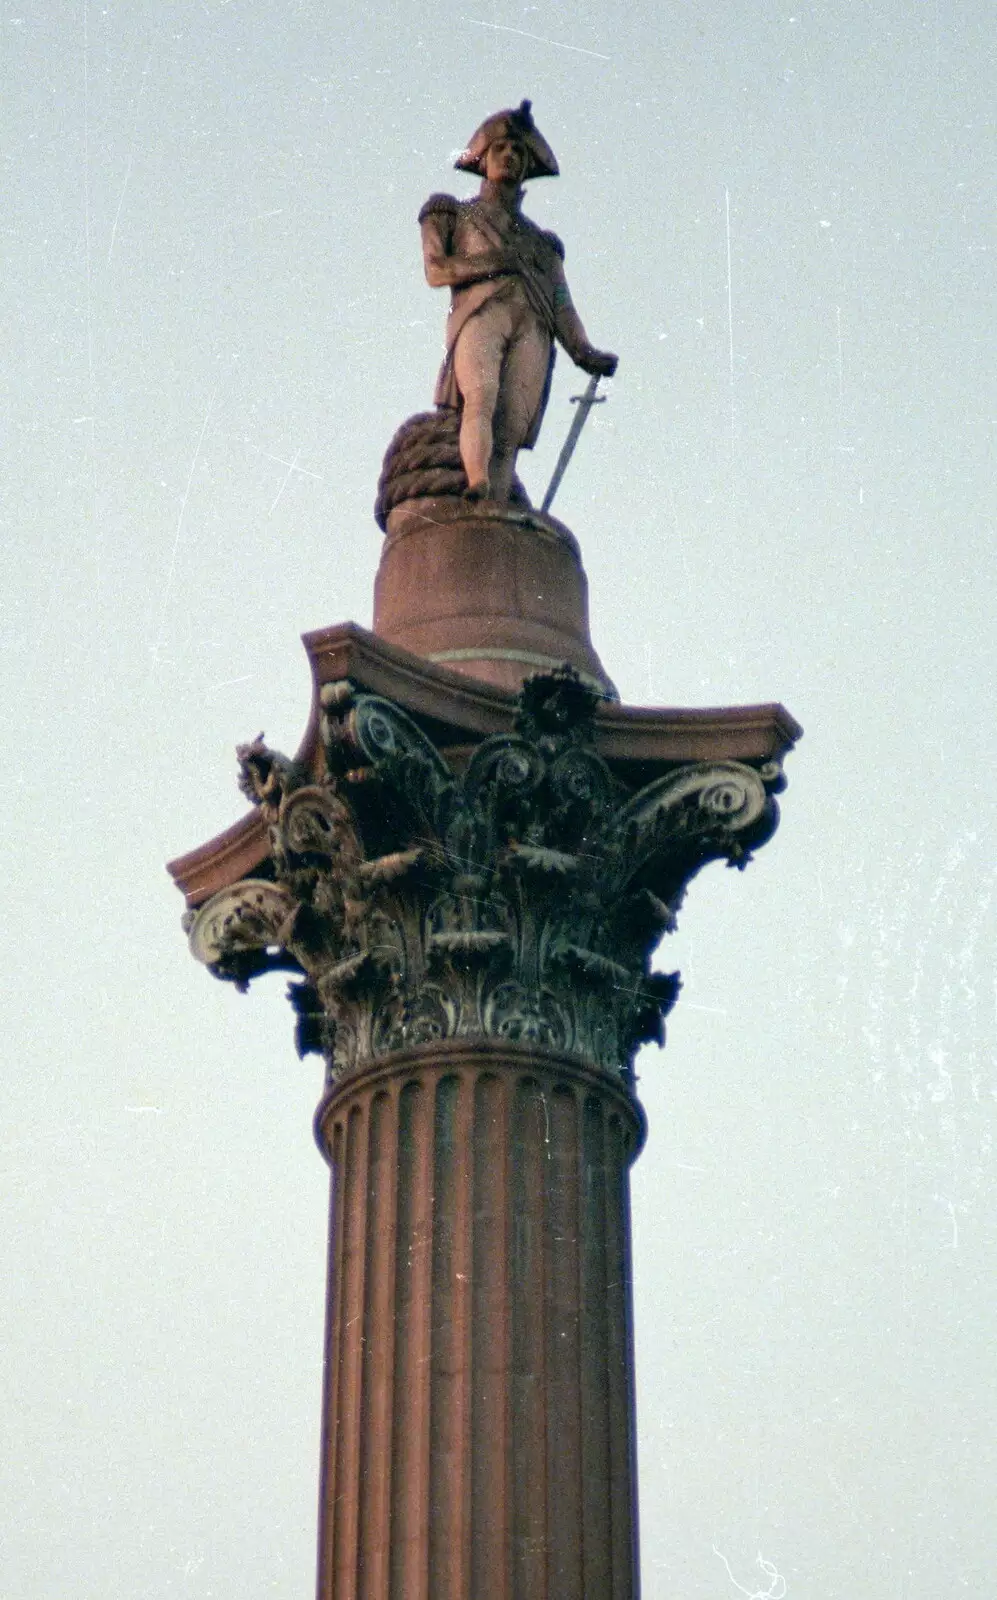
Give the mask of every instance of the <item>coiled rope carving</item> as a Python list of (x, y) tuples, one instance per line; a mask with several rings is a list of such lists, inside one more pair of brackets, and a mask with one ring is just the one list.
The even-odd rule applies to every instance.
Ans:
[[(461, 497), (468, 486), (459, 451), (460, 413), (454, 410), (442, 408), (435, 411), (419, 413), (406, 420), (395, 433), (384, 456), (375, 503), (375, 519), (382, 530), (386, 531), (388, 516), (396, 507), (410, 500), (445, 497)], [(515, 478), (510, 496), (510, 504), (528, 508), (530, 503), (522, 484)]]

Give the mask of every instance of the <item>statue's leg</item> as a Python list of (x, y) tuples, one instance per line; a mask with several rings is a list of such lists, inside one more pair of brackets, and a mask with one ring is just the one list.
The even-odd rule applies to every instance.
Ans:
[(491, 493), (494, 500), (504, 503), (508, 500), (515, 469), (517, 453), (530, 434), (538, 409), (543, 403), (550, 356), (550, 338), (531, 312), (525, 310), (517, 319), (513, 338), (507, 351), (493, 427), (494, 436), (490, 472)]
[(511, 319), (508, 308), (502, 301), (489, 303), (471, 317), (460, 331), (454, 351), (454, 372), (462, 400), (460, 451), (468, 486), (468, 495), (473, 498), (489, 498), (495, 495), (490, 471), (493, 452), (493, 420), (499, 400), (504, 360), (511, 332)]

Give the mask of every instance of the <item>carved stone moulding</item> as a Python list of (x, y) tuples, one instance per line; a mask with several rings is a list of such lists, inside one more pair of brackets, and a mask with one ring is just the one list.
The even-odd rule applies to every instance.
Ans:
[[(406, 709), (449, 760), (489, 735), (510, 731), (515, 721), (517, 700), (513, 692), (413, 654), (352, 623), (340, 623), (303, 636), (314, 682), (311, 711), (299, 749), (288, 765), (316, 782), (326, 773), (319, 725), (323, 716), (322, 695), (330, 684), (348, 681), (362, 691), (385, 697)], [(770, 775), (802, 734), (800, 726), (779, 703), (714, 708), (636, 707), (605, 701), (596, 708), (595, 749), (625, 783), (634, 788), (679, 765), (702, 761), (733, 760), (750, 765), (770, 782)], [(262, 810), (255, 806), (243, 818), (212, 839), (168, 863), (168, 870), (193, 910), (213, 894), (254, 873), (269, 859), (270, 845)]]
[(224, 887), (195, 912), (190, 930), (192, 952), (219, 976), (243, 985), (269, 968), (291, 969), (299, 1049), (323, 1052), (331, 1082), (412, 1046), (452, 1040), (488, 1040), (563, 1053), (631, 1082), (634, 1052), (644, 1040), (663, 1041), (663, 1022), (678, 993), (678, 976), (651, 971), (651, 957), (660, 937), (671, 930), (688, 881), (710, 859), (742, 866), (777, 825), (774, 793), (782, 784), (780, 763), (725, 760), (674, 763), (637, 785), (596, 749), (596, 693), (569, 668), (529, 679), (519, 697), (512, 727), (469, 744), (442, 747), (402, 706), (344, 680), (323, 685), (318, 736), (323, 760), (307, 769), (256, 742), (240, 749), (243, 789), (258, 807), (267, 855), (252, 875)]
[(597, 1096), (613, 1119), (614, 1136), (618, 1137), (621, 1169), (632, 1165), (643, 1149), (647, 1134), (646, 1115), (625, 1084), (571, 1054), (554, 1050), (537, 1051), (532, 1045), (502, 1040), (454, 1039), (441, 1045), (436, 1042), (414, 1045), (393, 1053), (390, 1060), (373, 1060), (353, 1074), (328, 1084), (314, 1114), (315, 1141), (327, 1160), (332, 1160), (335, 1140), (345, 1131), (354, 1106), (386, 1093), (396, 1100), (409, 1084), (426, 1084), (435, 1092), (441, 1082), (455, 1075), (475, 1086), (498, 1075), (509, 1083), (522, 1080), (536, 1086), (548, 1102), (557, 1093), (569, 1094), (579, 1116), (588, 1097)]

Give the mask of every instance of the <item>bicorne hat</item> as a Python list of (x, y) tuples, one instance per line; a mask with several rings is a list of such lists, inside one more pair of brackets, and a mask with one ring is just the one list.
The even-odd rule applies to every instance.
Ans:
[(530, 100), (523, 100), (518, 108), (502, 110), (487, 118), (474, 133), (466, 148), (454, 163), (457, 169), (484, 176), (483, 161), (488, 147), (498, 138), (514, 138), (523, 144), (527, 153), (527, 166), (523, 181), (539, 177), (559, 175), (559, 168), (553, 152), (533, 122)]

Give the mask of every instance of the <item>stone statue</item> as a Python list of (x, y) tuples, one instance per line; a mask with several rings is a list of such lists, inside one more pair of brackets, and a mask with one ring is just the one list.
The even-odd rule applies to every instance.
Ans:
[(572, 302), (563, 269), (564, 248), (555, 234), (540, 229), (521, 212), (524, 181), (558, 174), (557, 160), (532, 120), (529, 100), (516, 109), (502, 110), (482, 123), (455, 164), (459, 170), (476, 173), (482, 180), (478, 196), (462, 202), (447, 194), (432, 194), (420, 212), (426, 278), (432, 287), (450, 287), (452, 297), (446, 337), (446, 355), (436, 387), (435, 404), (459, 415), (459, 451), (469, 499), (508, 503), (518, 450), (535, 445), (549, 393), (556, 339), (575, 363), (590, 375), (613, 375), (618, 357), (593, 348)]

